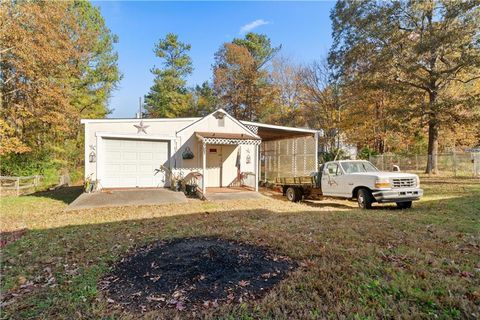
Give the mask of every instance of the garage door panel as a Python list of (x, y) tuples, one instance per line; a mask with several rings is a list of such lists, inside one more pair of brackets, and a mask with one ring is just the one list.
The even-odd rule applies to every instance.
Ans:
[(126, 151), (122, 153), (122, 159), (125, 160), (137, 160), (137, 153), (135, 152), (128, 152)]
[(106, 164), (105, 167), (105, 172), (108, 174), (113, 174), (118, 173), (121, 169), (121, 165), (117, 164)]
[(104, 139), (104, 145), (105, 155), (103, 164), (104, 174), (101, 183), (103, 187), (163, 187), (165, 184), (165, 178), (162, 172), (155, 174), (155, 169), (158, 169), (162, 165), (168, 164), (168, 142), (164, 141), (129, 140), (109, 139)]
[(120, 173), (122, 173), (122, 175), (128, 175), (135, 174), (137, 171), (137, 165), (135, 164), (125, 164), (121, 165)]
[(122, 143), (122, 148), (136, 148), (138, 144), (139, 141), (133, 140), (123, 140)]
[(153, 153), (151, 152), (139, 152), (138, 156), (139, 154), (138, 160), (153, 160)]
[(105, 145), (105, 149), (108, 151), (109, 150), (116, 150), (122, 147), (122, 141), (120, 140), (109, 140), (109, 143)]
[(141, 174), (150, 173), (155, 174), (155, 169), (153, 165), (138, 165), (138, 173), (143, 173)]
[(114, 163), (118, 161), (118, 159), (120, 159), (122, 155), (120, 151), (106, 151), (106, 160), (110, 163)]

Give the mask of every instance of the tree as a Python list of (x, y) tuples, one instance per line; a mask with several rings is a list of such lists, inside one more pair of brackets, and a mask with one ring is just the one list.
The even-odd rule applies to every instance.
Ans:
[(116, 89), (118, 83), (122, 77), (117, 65), (118, 55), (114, 50), (113, 45), (118, 42), (118, 37), (112, 33), (106, 26), (100, 11), (89, 2), (85, 1), (74, 1), (72, 5), (74, 14), (76, 18), (80, 35), (76, 35), (83, 40), (83, 44), (79, 49), (83, 51), (82, 58), (75, 62), (80, 70), (78, 78), (74, 79), (73, 88), (73, 103), (82, 116), (88, 118), (101, 118), (106, 116), (110, 111), (106, 107), (112, 91)]
[(274, 106), (269, 115), (268, 118), (264, 119), (266, 122), (290, 126), (305, 126), (305, 120), (302, 116), (302, 106), (301, 95), (302, 91), (301, 74), (302, 68), (298, 65), (292, 63), (291, 59), (284, 56), (274, 57), (272, 61), (271, 74), (272, 83), (275, 89)]
[[(442, 126), (448, 126), (453, 122), (470, 121), (479, 114), (478, 105), (479, 92), (471, 89), (480, 78), (480, 41), (478, 37), (480, 11), (478, 0), (464, 1), (404, 1), (382, 2), (372, 0), (366, 1), (349, 1), (338, 1), (332, 13), (334, 43), (330, 52), (329, 60), (342, 82), (347, 85), (357, 81), (367, 81), (383, 89), (395, 90), (408, 92), (421, 97), (415, 104), (416, 117), (425, 118), (428, 129), (428, 157), (427, 172), (436, 172), (439, 134)], [(464, 86), (463, 95), (455, 94), (453, 89), (459, 85)]]
[(323, 143), (331, 150), (339, 148), (340, 136), (340, 130), (344, 121), (341, 98), (339, 92), (338, 84), (331, 79), (331, 71), (325, 60), (321, 62), (315, 62), (302, 68), (300, 76), (301, 86), (301, 93), (300, 97), (302, 105), (302, 113), (306, 123), (309, 127), (316, 128), (322, 128), (324, 132), (324, 139)]
[(12, 1), (5, 1), (0, 3), (0, 35), (1, 51), (0, 66), (1, 86), (0, 90), (1, 110), (0, 126), (2, 131), (0, 152), (2, 173), (11, 174), (25, 174), (40, 173), (49, 166), (54, 170), (64, 167), (72, 168), (79, 160), (82, 153), (78, 134), (80, 116), (104, 116), (108, 111), (106, 104), (111, 92), (121, 77), (116, 64), (117, 57), (113, 50), (114, 37), (106, 27), (98, 9), (83, 1), (68, 2)]
[(268, 71), (266, 69), (266, 65), (270, 60), (280, 49), (280, 47), (275, 48), (271, 46), (270, 39), (264, 35), (249, 33), (242, 39), (235, 39), (230, 43), (225, 43), (215, 55), (215, 63), (213, 67), (214, 77), (214, 89), (219, 101), (220, 106), (224, 108), (238, 118), (245, 120), (260, 120), (267, 116), (273, 106), (274, 96), (274, 88), (271, 84)]
[(193, 96), (192, 103), (189, 113), (190, 116), (205, 116), (214, 111), (216, 107), (218, 102), (213, 89), (208, 82), (205, 82), (201, 85), (197, 85), (191, 90), (192, 98)]
[(155, 76), (154, 83), (149, 92), (145, 97), (146, 108), (147, 114), (151, 117), (178, 117), (188, 115), (189, 109), (191, 105), (191, 96), (186, 87), (186, 82), (185, 78), (192, 73), (193, 69), (191, 59), (188, 54), (191, 48), (189, 44), (183, 43), (178, 40), (178, 36), (172, 33), (168, 33), (164, 39), (160, 39), (156, 45), (154, 51), (157, 57), (162, 58), (162, 68), (153, 67), (151, 71)]
[(250, 32), (245, 35), (245, 38), (236, 38), (231, 42), (234, 44), (246, 48), (252, 57), (254, 61), (255, 67), (258, 71), (260, 69), (274, 57), (281, 49), (281, 45), (277, 47), (272, 47), (270, 39), (266, 35)]

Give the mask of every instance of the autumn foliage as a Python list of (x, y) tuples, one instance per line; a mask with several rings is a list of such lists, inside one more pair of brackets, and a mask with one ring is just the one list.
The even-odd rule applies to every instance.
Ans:
[(1, 170), (3, 174), (22, 174), (39, 173), (47, 167), (54, 168), (77, 167), (81, 158), (81, 140), (79, 118), (84, 117), (104, 117), (108, 112), (106, 105), (111, 91), (120, 78), (116, 63), (117, 57), (112, 48), (115, 38), (106, 27), (98, 10), (87, 2), (81, 1), (70, 2), (30, 1), (18, 2), (4, 1), (0, 4), (1, 82), (1, 114), (0, 125), (1, 141), (0, 154), (2, 158)]

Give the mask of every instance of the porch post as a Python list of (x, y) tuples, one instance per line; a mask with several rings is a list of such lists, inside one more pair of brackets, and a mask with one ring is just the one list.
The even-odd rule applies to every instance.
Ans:
[(202, 176), (202, 192), (204, 196), (206, 193), (206, 144), (203, 140), (202, 147)]
[(255, 165), (255, 191), (258, 192), (259, 176), (259, 147), (257, 143), (255, 146), (255, 159), (254, 157)]

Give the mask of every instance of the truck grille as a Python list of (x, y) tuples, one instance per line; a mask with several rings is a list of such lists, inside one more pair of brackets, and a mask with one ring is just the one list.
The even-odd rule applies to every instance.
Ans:
[(393, 188), (405, 188), (416, 187), (416, 179), (414, 178), (393, 178), (392, 181)]

